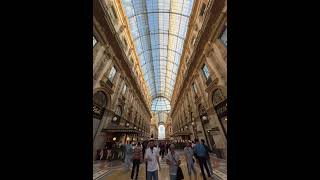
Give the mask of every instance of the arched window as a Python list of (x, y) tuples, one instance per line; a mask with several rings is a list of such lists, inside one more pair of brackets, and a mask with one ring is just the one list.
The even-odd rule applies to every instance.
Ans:
[(106, 106), (107, 108), (107, 98), (105, 93), (101, 91), (99, 91), (93, 95), (93, 138), (94, 138), (97, 132), (99, 126), (101, 122), (100, 120), (101, 120), (104, 114), (104, 110)]
[(93, 95), (93, 102), (97, 105), (101, 107), (106, 107), (107, 105), (107, 99), (105, 93), (101, 91), (99, 91)]
[(162, 125), (159, 125), (159, 129), (158, 136), (159, 139), (164, 139), (165, 137), (165, 129), (164, 125), (160, 124)]

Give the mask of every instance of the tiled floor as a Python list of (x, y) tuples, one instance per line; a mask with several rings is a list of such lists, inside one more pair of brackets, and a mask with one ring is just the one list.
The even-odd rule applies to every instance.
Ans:
[[(109, 170), (106, 174), (100, 175), (100, 177), (95, 179), (98, 180), (130, 180), (131, 172), (131, 170), (129, 171), (124, 170), (123, 165), (113, 166), (113, 170)], [(210, 179), (219, 180), (225, 180), (227, 179), (226, 168), (226, 162), (220, 162), (218, 167), (214, 168), (214, 177)], [(165, 161), (160, 160), (161, 169), (159, 172), (159, 180), (169, 180), (169, 168)], [(184, 160), (184, 156), (179, 156), (182, 160), (181, 167), (183, 171), (184, 177), (185, 175), (185, 180), (189, 180), (188, 174), (187, 172), (186, 161)], [(138, 180), (146, 180), (145, 167), (144, 163), (140, 165), (139, 172)], [(202, 180), (202, 178), (200, 174), (200, 169), (198, 164), (196, 164), (197, 174), (198, 180)], [(211, 158), (212, 162), (215, 159)], [(181, 154), (181, 151), (177, 152)], [(194, 179), (193, 177), (192, 180)]]

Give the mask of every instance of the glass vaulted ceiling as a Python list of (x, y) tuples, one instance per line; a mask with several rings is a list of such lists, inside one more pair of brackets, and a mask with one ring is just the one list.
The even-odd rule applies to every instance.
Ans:
[[(163, 99), (171, 99), (179, 65), (180, 59), (182, 53), (184, 41), (186, 35), (189, 19), (193, 4), (193, 0), (122, 0), (122, 4), (125, 10), (125, 11), (133, 38), (143, 71), (144, 79), (146, 80), (148, 88), (153, 99), (159, 104), (159, 97), (163, 97)], [(158, 110), (155, 106), (152, 110)]]

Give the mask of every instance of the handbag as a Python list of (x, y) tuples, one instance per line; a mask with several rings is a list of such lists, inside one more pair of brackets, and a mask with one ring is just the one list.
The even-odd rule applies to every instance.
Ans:
[[(176, 180), (180, 180), (184, 179), (184, 177), (181, 167), (178, 165), (177, 173), (176, 178)], [(178, 164), (174, 157), (173, 156), (171, 151), (171, 153), (172, 158), (176, 163), (177, 164)]]

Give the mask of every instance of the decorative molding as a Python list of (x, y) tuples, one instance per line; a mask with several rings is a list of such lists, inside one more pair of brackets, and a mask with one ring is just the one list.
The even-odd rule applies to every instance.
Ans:
[(208, 114), (208, 116), (216, 114), (216, 112), (213, 106), (211, 107), (210, 107), (206, 110)]
[[(221, 17), (220, 19), (222, 9), (225, 7), (225, 1), (223, 0), (216, 0), (214, 1), (210, 1), (207, 8), (207, 15), (204, 20), (204, 22), (200, 31), (198, 35), (199, 39), (196, 44), (196, 48), (194, 48), (190, 61), (190, 65), (187, 71), (187, 75), (182, 84), (178, 89), (175, 90), (178, 91), (173, 93), (177, 95), (177, 99), (176, 102), (180, 102), (179, 101), (184, 90), (188, 85), (191, 81), (190, 80), (192, 77), (192, 73), (193, 75), (201, 61), (202, 56), (204, 48), (206, 44), (205, 44), (213, 35), (217, 34), (216, 29), (217, 25), (215, 24), (219, 24), (221, 20)], [(177, 104), (173, 104), (173, 110), (175, 110)]]
[(207, 93), (211, 92), (213, 90), (217, 87), (219, 80), (217, 77), (212, 81), (210, 82), (206, 81), (208, 82), (207, 87), (205, 90)]
[[(94, 18), (97, 22), (102, 28), (100, 33), (104, 35), (105, 42), (107, 38), (112, 48), (115, 57), (117, 57), (117, 60), (114, 60), (115, 64), (120, 65), (121, 67), (121, 71), (125, 72), (127, 76), (130, 79), (128, 79), (132, 84), (133, 88), (137, 90), (138, 92), (137, 94), (139, 98), (143, 101), (144, 107), (147, 111), (150, 117), (151, 116), (152, 116), (146, 99), (144, 93), (140, 90), (138, 81), (133, 77), (135, 77), (131, 72), (131, 68), (127, 61), (126, 62), (127, 56), (122, 48), (120, 39), (119, 38), (115, 32), (115, 28), (112, 22), (112, 20), (108, 13), (108, 9), (106, 9), (106, 2), (101, 0), (97, 0), (99, 1), (93, 1), (93, 4)], [(118, 5), (121, 5), (121, 3), (117, 1)], [(131, 40), (129, 44), (133, 44), (131, 42)]]
[(101, 88), (102, 86), (106, 91), (106, 93), (107, 91), (110, 95), (114, 93), (113, 89), (113, 85), (108, 79), (107, 81), (108, 83), (105, 82), (101, 80), (100, 81)]

